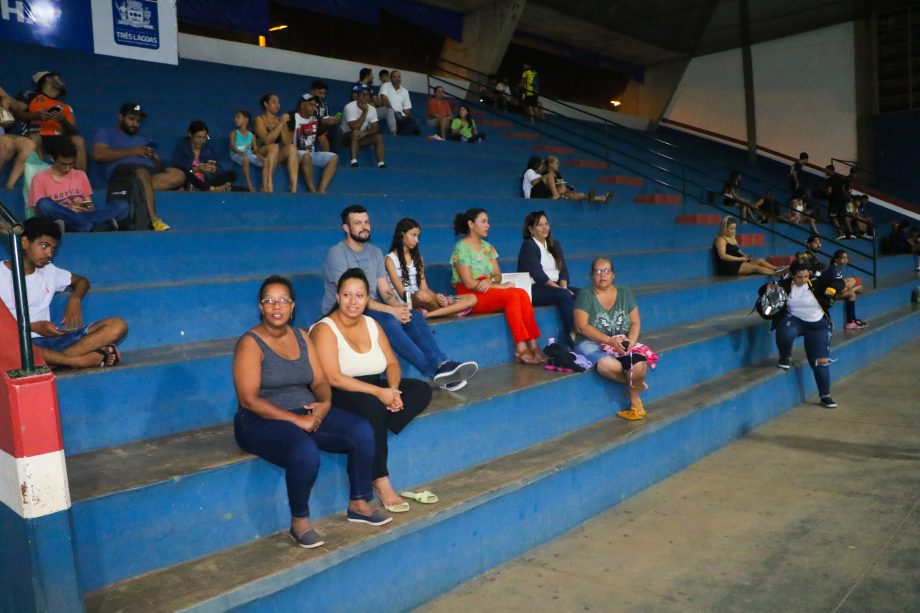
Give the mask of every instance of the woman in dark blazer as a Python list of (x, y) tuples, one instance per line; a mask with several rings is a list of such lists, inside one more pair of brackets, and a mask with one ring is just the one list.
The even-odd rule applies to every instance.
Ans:
[(171, 166), (182, 170), (186, 177), (186, 189), (193, 188), (203, 191), (229, 191), (230, 187), (237, 175), (232, 171), (221, 171), (216, 161), (217, 155), (209, 141), (208, 128), (204, 121), (196, 120), (191, 123), (188, 129), (188, 136), (178, 142), (174, 151)]
[(566, 345), (571, 346), (574, 336), (573, 312), (574, 308), (574, 297), (579, 288), (569, 287), (569, 274), (560, 243), (552, 237), (548, 220), (544, 211), (533, 211), (528, 214), (524, 221), (522, 236), (523, 240), (519, 253), (517, 271), (529, 273), (534, 281), (531, 290), (533, 306), (556, 306), (559, 312), (565, 335), (560, 341)]

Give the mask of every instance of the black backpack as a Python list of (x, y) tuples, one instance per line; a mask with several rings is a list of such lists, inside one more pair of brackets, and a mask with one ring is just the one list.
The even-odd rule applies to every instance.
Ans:
[(773, 321), (782, 315), (786, 310), (787, 294), (784, 288), (778, 282), (768, 282), (759, 288), (758, 293), (758, 297), (753, 305), (752, 312), (756, 311), (765, 320)]

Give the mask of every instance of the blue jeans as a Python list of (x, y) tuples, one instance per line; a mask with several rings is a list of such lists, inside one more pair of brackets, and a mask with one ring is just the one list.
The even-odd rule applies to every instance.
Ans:
[[(98, 226), (105, 224), (113, 219), (120, 221), (128, 217), (129, 211), (129, 205), (127, 201), (121, 200), (114, 200), (85, 212), (77, 212), (59, 204), (50, 198), (41, 198), (36, 203), (36, 209), (40, 215), (53, 219), (59, 219), (64, 220), (67, 231), (80, 232), (91, 232)], [(111, 228), (99, 228), (107, 230)]]
[(381, 326), (396, 354), (404, 358), (425, 376), (430, 379), (434, 376), (439, 366), (448, 359), (438, 346), (425, 318), (419, 310), (413, 310), (410, 322), (406, 324), (402, 324), (393, 316), (388, 313), (366, 309), (365, 314), (378, 322)]
[(532, 303), (534, 307), (545, 306), (556, 306), (563, 326), (564, 334), (561, 344), (568, 346), (572, 346), (571, 333), (574, 328), (573, 318), (574, 304), (574, 294), (578, 293), (578, 288), (565, 289), (533, 284), (531, 289), (532, 297)]
[(787, 314), (778, 323), (776, 329), (776, 343), (781, 358), (790, 358), (793, 344), (797, 337), (803, 336), (807, 359), (812, 368), (819, 395), (826, 396), (830, 394), (830, 371), (829, 364), (818, 364), (817, 359), (829, 358), (832, 333), (831, 322), (825, 317), (815, 322), (806, 322), (794, 316)]
[(351, 500), (372, 500), (371, 470), (374, 457), (374, 433), (369, 423), (360, 417), (332, 407), (318, 430), (308, 433), (290, 422), (278, 420), (266, 419), (250, 411), (242, 409), (237, 412), (234, 421), (234, 435), (240, 448), (285, 469), (287, 492), (292, 517), (302, 518), (309, 517), (309, 497), (319, 469), (319, 451), (348, 454), (348, 472)]

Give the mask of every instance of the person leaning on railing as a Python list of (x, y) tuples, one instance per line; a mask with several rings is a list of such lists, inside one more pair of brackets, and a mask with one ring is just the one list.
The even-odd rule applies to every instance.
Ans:
[[(61, 239), (61, 229), (49, 218), (38, 216), (25, 221), (21, 239), (23, 263), (33, 344), (41, 348), (44, 360), (50, 366), (64, 366), (72, 368), (106, 367), (118, 365), (122, 359), (115, 344), (127, 334), (127, 324), (120, 317), (110, 317), (88, 324), (83, 323), (82, 300), (91, 287), (88, 279), (57, 267), (51, 262)], [(13, 286), (13, 272), (11, 262), (5, 260), (0, 268), (0, 298), (12, 314), (17, 315)], [(51, 320), (50, 307), (54, 294), (68, 288), (72, 289), (61, 320), (57, 322)]]

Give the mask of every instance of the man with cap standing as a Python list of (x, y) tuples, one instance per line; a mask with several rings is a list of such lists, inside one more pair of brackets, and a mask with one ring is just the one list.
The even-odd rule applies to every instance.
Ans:
[[(119, 112), (119, 122), (117, 128), (103, 128), (96, 133), (92, 151), (94, 160), (104, 166), (109, 185), (109, 199), (130, 197), (131, 186), (135, 184), (139, 187), (152, 227), (155, 231), (169, 230), (169, 226), (159, 218), (156, 211), (154, 191), (171, 190), (181, 187), (185, 181), (185, 175), (180, 169), (168, 167), (161, 161), (156, 152), (156, 144), (138, 134), (142, 120), (146, 116), (141, 105), (133, 102), (123, 104)], [(135, 210), (131, 215), (137, 218)]]
[(317, 194), (317, 190), (314, 180), (313, 165), (323, 169), (318, 192), (325, 195), (329, 184), (336, 171), (338, 160), (338, 154), (325, 151), (317, 151), (316, 146), (319, 127), (319, 121), (316, 115), (317, 104), (313, 95), (308, 93), (302, 96), (299, 102), (297, 111), (294, 115), (294, 141), (296, 146), (302, 173), (309, 191)]

